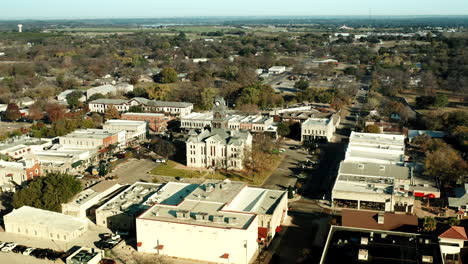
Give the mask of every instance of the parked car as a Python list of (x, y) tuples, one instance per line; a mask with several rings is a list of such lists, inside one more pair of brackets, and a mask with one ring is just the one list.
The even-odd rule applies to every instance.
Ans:
[(26, 255), (31, 255), (31, 253), (37, 248), (28, 248), (21, 254)]
[(110, 233), (102, 233), (98, 235), (100, 236), (99, 237), (103, 240), (104, 240), (108, 239), (112, 237), (112, 234)]
[(74, 176), (76, 179), (80, 179), (84, 178), (84, 175), (83, 174), (79, 174)]
[(129, 232), (121, 231), (117, 231), (116, 234), (120, 236), (129, 236)]
[(3, 252), (9, 252), (14, 249), (17, 245), (16, 243), (8, 243), (8, 244), (4, 246), (1, 250)]
[(12, 252), (16, 253), (20, 253), (22, 254), (27, 248), (26, 246), (18, 245), (12, 249)]
[(0, 248), (4, 247), (7, 243), (5, 242), (0, 241)]
[(101, 259), (99, 263), (100, 264), (116, 264), (116, 261), (115, 261), (111, 259)]

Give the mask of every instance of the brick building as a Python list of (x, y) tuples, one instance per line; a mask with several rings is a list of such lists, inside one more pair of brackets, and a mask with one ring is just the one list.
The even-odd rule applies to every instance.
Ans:
[(121, 119), (126, 120), (143, 121), (147, 122), (148, 129), (152, 132), (156, 133), (160, 133), (165, 131), (167, 130), (168, 122), (174, 119), (170, 117), (160, 113), (125, 113), (121, 115)]

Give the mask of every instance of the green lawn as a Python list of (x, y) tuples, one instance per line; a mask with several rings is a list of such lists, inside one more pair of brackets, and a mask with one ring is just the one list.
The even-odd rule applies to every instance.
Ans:
[(200, 172), (193, 170), (188, 170), (178, 169), (174, 167), (178, 164), (176, 162), (172, 161), (169, 160), (166, 164), (159, 165), (158, 167), (154, 168), (151, 172), (151, 174), (163, 176), (181, 177), (188, 178), (199, 178), (205, 175), (205, 172), (200, 173)]
[(160, 165), (152, 170), (151, 174), (155, 175), (164, 176), (178, 177), (185, 178), (201, 178), (205, 177), (207, 179), (221, 179), (219, 180), (229, 179), (235, 181), (240, 181), (255, 185), (261, 185), (273, 172), (278, 166), (284, 157), (284, 155), (274, 155), (275, 159), (274, 164), (269, 170), (261, 172), (250, 173), (246, 172), (218, 171), (213, 173), (205, 171), (200, 172), (196, 170), (180, 169), (175, 167), (178, 163), (170, 160), (165, 164)]

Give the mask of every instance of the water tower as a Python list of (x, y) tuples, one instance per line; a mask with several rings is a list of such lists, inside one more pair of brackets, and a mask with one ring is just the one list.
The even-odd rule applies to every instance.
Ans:
[(22, 29), (23, 25), (21, 24), (19, 24), (18, 27), (18, 32), (21, 33), (22, 31)]

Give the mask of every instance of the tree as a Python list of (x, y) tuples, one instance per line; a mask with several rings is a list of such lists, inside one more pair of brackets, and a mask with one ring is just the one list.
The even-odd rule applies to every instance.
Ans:
[(308, 88), (309, 88), (309, 81), (308, 81), (304, 79), (301, 79), (296, 82), (295, 81), (294, 88), (301, 90), (304, 90)]
[(49, 173), (44, 177), (39, 177), (31, 181), (28, 186), (20, 190), (13, 195), (13, 200), (12, 204), (15, 209), (23, 206), (29, 206), (46, 210), (61, 212), (61, 204), (69, 202), (74, 196), (82, 190), (80, 181), (74, 177), (66, 174), (54, 173)]
[(159, 100), (163, 100), (167, 99), (167, 97), (170, 91), (170, 87), (167, 85), (158, 84), (154, 84), (146, 88), (146, 92), (150, 100), (151, 99)]
[(367, 125), (365, 131), (368, 133), (380, 133), (381, 131), (379, 126), (375, 125)]
[(9, 103), (5, 112), (5, 118), (11, 121), (16, 121), (21, 118), (21, 115), (20, 110), (17, 104), (13, 103)]
[(177, 71), (174, 68), (170, 67), (166, 67), (159, 73), (157, 77), (157, 81), (164, 84), (170, 83), (174, 83), (178, 81)]
[(278, 124), (277, 131), (278, 135), (282, 136), (283, 137), (288, 136), (290, 133), (291, 132), (289, 126), (284, 122), (282, 122)]
[(44, 112), (42, 102), (37, 101), (32, 105), (29, 108), (28, 115), (28, 119), (29, 119), (35, 122), (43, 118), (44, 116)]
[(104, 95), (100, 93), (96, 93), (96, 94), (91, 95), (89, 99), (88, 97), (88, 101), (90, 102), (98, 99), (106, 98), (105, 97)]
[(77, 107), (81, 104), (80, 99), (82, 98), (83, 94), (82, 92), (77, 90), (70, 93), (66, 96), (66, 99), (69, 106), (73, 109)]
[(116, 107), (112, 105), (105, 110), (104, 116), (106, 120), (112, 119), (116, 119), (120, 118), (120, 114)]
[(458, 152), (452, 148), (446, 145), (446, 147), (440, 148), (432, 152), (427, 153), (425, 161), (425, 174), (430, 176), (439, 178), (443, 182), (449, 183), (453, 183), (460, 180), (464, 181), (467, 176), (468, 169), (468, 165), (466, 161), (462, 159)]
[(128, 111), (128, 112), (135, 113), (140, 113), (144, 112), (143, 107), (139, 105), (133, 105), (135, 106), (131, 106)]
[(435, 219), (432, 217), (427, 217), (429, 216), (425, 217), (424, 216), (423, 227), (423, 231), (426, 232), (430, 232), (435, 231), (437, 227), (437, 223)]
[(290, 184), (287, 189), (288, 195), (288, 199), (290, 199), (294, 198), (294, 190), (292, 186)]
[(460, 224), (460, 219), (459, 219), (455, 217), (451, 217), (447, 219), (447, 224), (449, 224), (451, 226), (456, 226)]
[(45, 105), (45, 110), (48, 116), (49, 120), (53, 123), (57, 122), (59, 120), (63, 119), (65, 115), (65, 108), (63, 105), (54, 103), (49, 103)]
[(159, 139), (152, 143), (154, 152), (166, 158), (166, 159), (173, 156), (175, 154), (176, 150), (176, 149), (173, 143), (167, 140), (161, 139)]
[(448, 97), (446, 95), (442, 94), (439, 94), (435, 96), (434, 103), (433, 105), (436, 107), (444, 107), (448, 105)]

